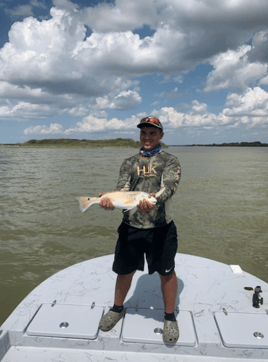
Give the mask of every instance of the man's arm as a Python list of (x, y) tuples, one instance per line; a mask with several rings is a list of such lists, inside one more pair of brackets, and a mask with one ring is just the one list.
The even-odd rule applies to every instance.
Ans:
[[(153, 196), (157, 199), (157, 204), (163, 203), (173, 196), (178, 186), (180, 180), (181, 172), (181, 168), (178, 159), (174, 158), (169, 161), (164, 169), (162, 175), (161, 186), (160, 190), (156, 193), (149, 194)], [(144, 200), (137, 205), (138, 210), (144, 212), (150, 212), (156, 207), (148, 202), (148, 201)]]
[(132, 162), (131, 164), (128, 160), (124, 160), (120, 168), (118, 181), (117, 183), (116, 190), (119, 191), (130, 191), (131, 172), (132, 166)]
[[(116, 187), (116, 191), (129, 191), (130, 189), (130, 179), (131, 177), (129, 172), (129, 168), (130, 166), (126, 160), (125, 160), (121, 166), (120, 169), (118, 182)], [(100, 206), (107, 210), (114, 210), (114, 207), (110, 199), (106, 197), (105, 199), (105, 197), (100, 201)], [(103, 193), (98, 193), (99, 197), (103, 196), (105, 194)]]
[(157, 204), (159, 204), (163, 203), (173, 196), (177, 189), (181, 176), (181, 169), (178, 158), (173, 157), (175, 158), (173, 158), (167, 162), (167, 164), (164, 169), (162, 174), (161, 187), (159, 191), (155, 194), (155, 196), (157, 200)]

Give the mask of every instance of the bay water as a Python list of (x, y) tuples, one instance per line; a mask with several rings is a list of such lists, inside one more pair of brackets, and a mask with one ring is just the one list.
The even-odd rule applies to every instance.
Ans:
[[(121, 163), (126, 158), (135, 154), (138, 150), (130, 149), (52, 149), (1, 148), (0, 153), (0, 325), (24, 297), (43, 280), (60, 270), (76, 263), (96, 257), (113, 253), (117, 237), (117, 230), (122, 218), (122, 212), (118, 210), (106, 211), (95, 205), (81, 215), (76, 196), (97, 196), (98, 192), (110, 191), (115, 188)], [(178, 252), (209, 258), (228, 264), (239, 264), (242, 269), (268, 282), (268, 148), (241, 147), (171, 147), (166, 151), (179, 157), (182, 169), (182, 177), (177, 191), (173, 199), (173, 212), (179, 238)]]

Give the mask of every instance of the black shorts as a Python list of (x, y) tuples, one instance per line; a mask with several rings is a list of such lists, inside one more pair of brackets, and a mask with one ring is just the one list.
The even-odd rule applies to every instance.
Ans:
[(163, 276), (171, 275), (173, 273), (175, 266), (175, 257), (177, 250), (178, 243), (177, 240), (177, 230), (173, 221), (167, 225), (160, 227), (149, 229), (140, 229), (132, 227), (124, 223), (121, 224), (118, 229), (119, 237), (116, 246), (115, 253), (115, 257), (113, 265), (113, 271), (120, 275), (124, 275), (129, 274), (136, 270), (144, 270), (144, 254), (148, 264), (149, 274), (156, 272)]

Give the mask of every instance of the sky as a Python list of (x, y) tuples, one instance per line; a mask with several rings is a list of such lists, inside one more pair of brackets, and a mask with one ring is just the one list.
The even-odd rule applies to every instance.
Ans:
[(97, 139), (130, 138), (139, 140), (139, 131), (136, 127), (141, 118), (150, 115), (159, 117), (164, 127), (164, 142), (169, 145), (203, 144), (237, 142), (268, 142), (268, 0), (93, 0), (0, 0), (0, 143), (20, 143), (32, 139), (58, 138)]

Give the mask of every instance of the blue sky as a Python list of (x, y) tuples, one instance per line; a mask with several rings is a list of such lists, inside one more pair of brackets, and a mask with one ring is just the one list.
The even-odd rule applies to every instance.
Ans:
[(149, 115), (158, 116), (162, 121), (165, 133), (164, 142), (173, 145), (253, 141), (268, 142), (268, 8), (266, 0), (117, 0), (113, 1), (55, 0), (1, 0), (0, 8), (0, 143), (11, 143), (24, 142), (30, 139), (59, 138), (107, 139), (120, 137), (138, 139), (139, 135), (136, 126), (140, 118)]

